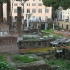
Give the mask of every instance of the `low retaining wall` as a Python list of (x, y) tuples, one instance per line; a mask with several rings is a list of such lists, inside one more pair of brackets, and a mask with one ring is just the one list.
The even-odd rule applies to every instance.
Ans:
[(0, 37), (0, 52), (6, 52), (17, 53), (18, 52), (17, 41), (17, 37)]
[(38, 48), (50, 46), (50, 42), (54, 40), (54, 38), (48, 38), (50, 39), (42, 40), (35, 40), (37, 41), (31, 40), (33, 41), (28, 40), (24, 40), (19, 42), (18, 44), (20, 49), (24, 49), (33, 48)]

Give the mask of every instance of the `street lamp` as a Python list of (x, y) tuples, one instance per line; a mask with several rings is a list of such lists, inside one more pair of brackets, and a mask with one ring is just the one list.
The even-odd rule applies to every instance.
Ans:
[(24, 8), (24, 3), (28, 0), (18, 0), (21, 2), (22, 10), (22, 17), (24, 12), (24, 10), (23, 12)]
[(18, 0), (21, 2), (22, 10), (22, 30), (24, 28), (23, 23), (24, 23), (23, 20), (24, 16), (23, 18), (24, 8), (24, 3), (28, 0)]

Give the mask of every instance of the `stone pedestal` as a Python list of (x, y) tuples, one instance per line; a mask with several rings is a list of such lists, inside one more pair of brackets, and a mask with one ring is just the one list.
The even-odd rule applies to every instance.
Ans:
[(49, 23), (45, 23), (45, 30), (47, 30), (48, 24)]

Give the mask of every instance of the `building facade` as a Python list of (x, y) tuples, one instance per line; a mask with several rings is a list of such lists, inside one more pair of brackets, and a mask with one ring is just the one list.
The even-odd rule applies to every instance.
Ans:
[(20, 6), (21, 6), (22, 12), (21, 12), (24, 20), (25, 19), (27, 18), (26, 15), (28, 12), (30, 16), (28, 17), (31, 18), (36, 18), (42, 20), (47, 20), (45, 19), (50, 18), (51, 20), (52, 14), (52, 7), (45, 7), (43, 4), (42, 0), (27, 0), (24, 4), (24, 1), (22, 0), (23, 1), (16, 0), (12, 1), (14, 0), (11, 0), (11, 10), (13, 18), (17, 17), (17, 7)]
[(7, 19), (7, 4), (5, 2), (3, 5), (3, 20), (4, 18)]
[(70, 22), (70, 9), (69, 8), (66, 10), (62, 10), (62, 20)]

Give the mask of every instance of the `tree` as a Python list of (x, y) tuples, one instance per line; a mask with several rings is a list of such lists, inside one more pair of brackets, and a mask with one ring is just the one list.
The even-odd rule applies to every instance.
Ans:
[(3, 21), (3, 5), (2, 0), (0, 0), (0, 23), (4, 22)]
[[(58, 19), (56, 12), (55, 12), (58, 8), (60, 6), (64, 9), (70, 8), (70, 0), (42, 0), (44, 5), (46, 6), (50, 6), (48, 7), (52, 6), (52, 20), (55, 20), (57, 17)], [(53, 25), (55, 22), (53, 21)]]
[(53, 10), (55, 10), (60, 6), (64, 9), (66, 9), (70, 7), (70, 0), (42, 0), (44, 5), (47, 6), (52, 6)]
[(4, 3), (8, 2), (6, 1), (8, 0), (3, 0)]

